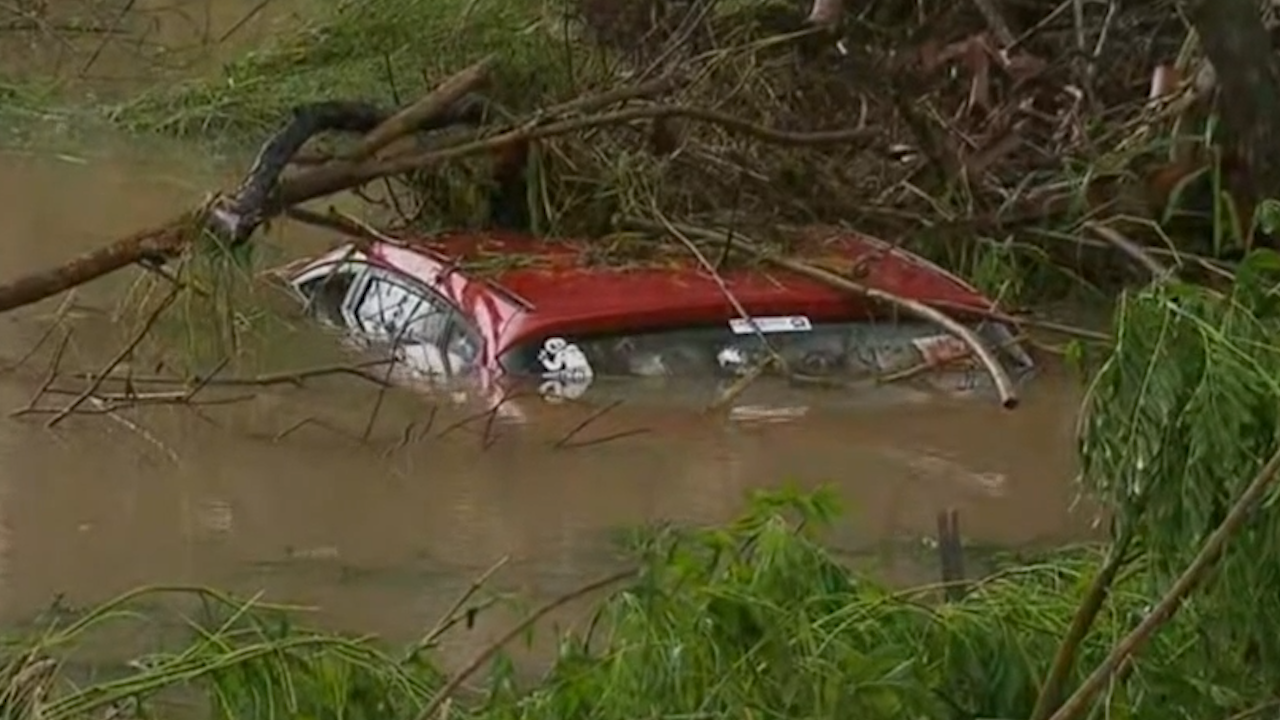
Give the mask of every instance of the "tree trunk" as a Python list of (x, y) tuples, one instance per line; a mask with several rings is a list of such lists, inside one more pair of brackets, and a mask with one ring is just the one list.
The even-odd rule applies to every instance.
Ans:
[[(1236, 199), (1242, 207), (1251, 208), (1261, 199), (1280, 198), (1280, 70), (1272, 49), (1269, 36), (1263, 24), (1256, 0), (1180, 0), (1198, 34), (1206, 55), (1213, 66), (1220, 95), (1219, 110), (1229, 149), (1235, 150), (1247, 170), (1249, 197)], [(1244, 228), (1251, 228), (1253, 217), (1241, 217)]]

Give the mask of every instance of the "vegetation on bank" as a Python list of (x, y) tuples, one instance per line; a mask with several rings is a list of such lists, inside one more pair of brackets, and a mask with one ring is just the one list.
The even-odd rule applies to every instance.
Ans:
[[(705, 529), (658, 528), (638, 538), (631, 551), (639, 575), (598, 605), (592, 622), (556, 638), (556, 659), (542, 679), (531, 686), (517, 681), (510, 661), (499, 655), (466, 696), (436, 707), (438, 716), (488, 718), (783, 717), (947, 718), (962, 717), (1027, 717), (1048, 667), (1098, 559), (1094, 551), (1079, 551), (1000, 571), (972, 586), (963, 601), (939, 605), (933, 588), (895, 591), (845, 569), (819, 545), (814, 534), (832, 514), (830, 496), (780, 493), (756, 497), (749, 512), (729, 526)], [(205, 590), (138, 592), (85, 614), (63, 627), (11, 645), (7, 716), (67, 720), (103, 714), (153, 716), (202, 697), (216, 717), (418, 718), (447, 683), (429, 657), (437, 635), (401, 651), (304, 627), (284, 610), (235, 602)], [(1254, 680), (1237, 666), (1207, 666), (1197, 652), (1200, 615), (1193, 608), (1168, 629), (1135, 664), (1131, 680), (1107, 695), (1109, 710), (1134, 718), (1202, 717), (1228, 713), (1252, 693)], [(52, 667), (49, 660), (97, 637), (135, 635), (160, 615), (151, 601), (146, 621), (131, 611), (160, 594), (184, 594), (200, 601), (184, 605), (189, 641), (144, 654), (115, 678), (91, 683)], [(1082, 650), (1082, 670), (1099, 661), (1147, 603), (1141, 569), (1114, 587), (1110, 605)], [(470, 611), (466, 606), (441, 625), (452, 625)]]
[(540, 0), (388, 0), (373, 3), (346, 1), (316, 7), (305, 25), (282, 34), (277, 43), (248, 53), (226, 65), (218, 75), (155, 88), (110, 109), (110, 115), (128, 130), (195, 137), (230, 136), (256, 145), (267, 133), (277, 130), (296, 105), (332, 99), (360, 99), (391, 106), (411, 102), (445, 76), (493, 52), (500, 56), (492, 88), (495, 97), (525, 111), (535, 102), (562, 96), (573, 84), (584, 88), (597, 79), (588, 52), (579, 49), (579, 37), (564, 34), (571, 29), (559, 3)]

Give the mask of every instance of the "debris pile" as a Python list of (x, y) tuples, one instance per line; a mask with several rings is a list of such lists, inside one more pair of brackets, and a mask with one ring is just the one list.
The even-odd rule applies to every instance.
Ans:
[[(1117, 267), (1115, 249), (1138, 260), (1144, 272), (1162, 272), (1169, 250), (1149, 246), (1172, 194), (1181, 197), (1196, 162), (1167, 157), (1170, 134), (1189, 135), (1212, 114), (1192, 81), (1152, 88), (1152, 75), (1194, 78), (1198, 66), (1196, 43), (1169, 0), (1099, 7), (1057, 2), (871, 3), (853, 17), (830, 8), (720, 2), (654, 3), (649, 14), (617, 13), (608, 0), (593, 0), (573, 9), (590, 52), (614, 58), (583, 73), (583, 93), (554, 104), (492, 79), (505, 71), (500, 55), (474, 64), (349, 148), (309, 149), (279, 161), (302, 169), (249, 193), (258, 207), (245, 207), (246, 187), (161, 228), (139, 234), (41, 275), (0, 285), (0, 311), (35, 301), (138, 261), (155, 264), (185, 248), (210, 215), (238, 218), (237, 236), (307, 200), (390, 178), (415, 201), (380, 200), (399, 217), (380, 217), (376, 225), (464, 226), (478, 219), (476, 182), (456, 183), (455, 171), (475, 182), (496, 155), (518, 144), (534, 152), (528, 197), (534, 230), (545, 234), (599, 237), (616, 231), (622, 219), (673, 220), (703, 228), (749, 228), (755, 237), (786, 244), (779, 227), (840, 223), (911, 245), (965, 275), (972, 248), (1029, 248), (1034, 256), (1077, 265), (1082, 249), (1104, 248), (1102, 269)], [(481, 126), (423, 137), (417, 130), (473, 99), (477, 90), (485, 94)], [(305, 58), (310, 43), (321, 50), (327, 34), (318, 31), (284, 44), (279, 52)], [(313, 103), (350, 98), (310, 98)]]

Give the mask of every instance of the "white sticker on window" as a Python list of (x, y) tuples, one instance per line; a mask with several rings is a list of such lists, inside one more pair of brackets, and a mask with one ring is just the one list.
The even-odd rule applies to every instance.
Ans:
[(812, 324), (806, 316), (776, 316), (774, 317), (757, 317), (749, 319), (737, 318), (730, 320), (730, 328), (735, 334), (742, 335), (760, 333), (764, 334), (794, 332), (808, 332), (812, 330)]
[(570, 343), (559, 336), (546, 339), (538, 355), (538, 359), (544, 370), (543, 377), (576, 382), (589, 382), (593, 376), (593, 371), (585, 354), (576, 344)]

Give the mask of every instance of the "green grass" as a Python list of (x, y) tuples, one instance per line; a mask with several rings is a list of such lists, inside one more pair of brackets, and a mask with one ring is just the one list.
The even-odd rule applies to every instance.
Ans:
[[(806, 495), (785, 491), (755, 495), (748, 511), (734, 523), (703, 529), (658, 527), (635, 534), (628, 548), (640, 575), (598, 603), (589, 623), (554, 638), (555, 659), (542, 678), (521, 682), (508, 656), (500, 654), (456, 701), (441, 705), (439, 717), (511, 719), (623, 718), (1020, 718), (1027, 717), (1049, 663), (1100, 556), (1091, 548), (1055, 553), (1025, 565), (1000, 569), (956, 603), (940, 604), (931, 590), (895, 591), (836, 562), (814, 538), (837, 515), (829, 492)], [(417, 718), (446, 681), (432, 654), (441, 634), (434, 631), (407, 648), (390, 648), (370, 638), (344, 637), (308, 627), (299, 613), (194, 588), (143, 589), (87, 612), (60, 615), (60, 624), (8, 644), (9, 715), (17, 716), (22, 702), (48, 720), (95, 717), (114, 709), (144, 716), (161, 713), (174, 702), (197, 703), (217, 718)], [(1103, 697), (1112, 718), (1222, 717), (1263, 691), (1243, 667), (1209, 662), (1200, 651), (1195, 607), (1189, 607), (1135, 662), (1132, 673)], [(1111, 600), (1081, 652), (1080, 675), (1101, 658), (1149, 603), (1139, 564), (1114, 588)], [(95, 683), (53, 664), (100, 637), (162, 638)], [(486, 600), (474, 596), (437, 627), (447, 628)], [(163, 622), (167, 632), (147, 632)]]
[(277, 128), (293, 106), (304, 102), (341, 99), (408, 102), (450, 74), (490, 53), (500, 54), (491, 90), (494, 97), (517, 107), (558, 95), (582, 79), (572, 75), (590, 70), (579, 57), (574, 64), (568, 60), (581, 54), (578, 40), (565, 40), (557, 0), (383, 0), (377, 3), (346, 0), (321, 11), (308, 26), (226, 65), (220, 75), (153, 90), (109, 110), (112, 118), (131, 130), (190, 136), (230, 135), (258, 140), (264, 131)]

